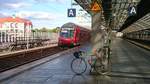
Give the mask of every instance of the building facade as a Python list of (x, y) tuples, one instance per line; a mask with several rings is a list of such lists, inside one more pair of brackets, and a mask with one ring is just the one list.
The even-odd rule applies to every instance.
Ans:
[(0, 18), (0, 43), (9, 42), (13, 42), (18, 38), (22, 38), (29, 37), (31, 35), (31, 31), (33, 26), (31, 21), (29, 20), (17, 17), (7, 17), (3, 18)]

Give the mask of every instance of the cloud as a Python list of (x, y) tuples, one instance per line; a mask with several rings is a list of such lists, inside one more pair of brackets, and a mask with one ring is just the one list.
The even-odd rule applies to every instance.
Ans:
[(57, 3), (65, 3), (67, 1), (65, 0), (35, 0), (36, 2), (43, 3), (52, 3), (50, 2)]
[(33, 2), (41, 3), (39, 4), (46, 3), (54, 3), (63, 4), (67, 2), (67, 0), (0, 0), (0, 10), (7, 9), (11, 9), (11, 10), (25, 7), (29, 7), (33, 5), (34, 4), (36, 4)]
[(8, 3), (4, 5), (9, 8), (15, 9), (23, 7), (27, 7), (31, 5), (30, 4), (22, 2), (17, 2), (19, 3)]
[(21, 11), (19, 12), (15, 15), (23, 18), (26, 18), (34, 20), (52, 20), (63, 17), (62, 15), (55, 13), (46, 12), (38, 11)]
[(0, 0), (1, 5), (2, 4), (5, 3), (3, 4), (8, 3), (17, 3), (21, 1), (24, 1), (22, 0)]
[(26, 2), (23, 0), (0, 0), (0, 9), (15, 9), (19, 8), (26, 7), (30, 6), (31, 4)]
[[(65, 17), (64, 15), (58, 13), (50, 12), (36, 11), (19, 11), (21, 12), (16, 12), (16, 14), (15, 14), (17, 17), (24, 18), (32, 20), (43, 20), (47, 21), (52, 20), (58, 20)], [(9, 13), (5, 12), (7, 13), (1, 12), (0, 13), (0, 17), (3, 17), (12, 16), (12, 13)]]
[[(49, 12), (35, 11), (19, 11), (21, 12), (16, 12), (16, 16), (27, 19), (31, 20), (35, 28), (39, 28), (40, 26), (40, 28), (45, 27), (49, 27), (47, 28), (51, 27), (52, 27), (52, 28), (57, 26), (61, 26), (61, 23), (64, 23), (66, 21), (63, 15), (61, 14)], [(13, 15), (9, 13), (0, 12), (0, 17), (4, 17), (11, 16)]]
[(8, 13), (0, 12), (0, 18), (3, 17), (8, 17), (10, 15)]

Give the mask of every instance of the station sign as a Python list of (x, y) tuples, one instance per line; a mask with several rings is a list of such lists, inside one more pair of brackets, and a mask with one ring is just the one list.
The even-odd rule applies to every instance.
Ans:
[(68, 9), (68, 11), (67, 16), (70, 17), (76, 17), (76, 9), (70, 8), (72, 9)]
[(136, 15), (137, 11), (136, 12), (136, 7), (134, 6), (132, 6), (128, 8), (128, 15), (131, 16), (132, 16)]

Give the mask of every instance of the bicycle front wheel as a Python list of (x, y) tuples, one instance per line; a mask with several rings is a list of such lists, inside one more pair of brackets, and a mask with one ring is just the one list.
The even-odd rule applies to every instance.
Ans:
[(74, 59), (73, 59), (71, 63), (71, 67), (72, 71), (78, 75), (79, 75), (83, 74), (86, 70), (87, 69), (87, 65), (86, 61), (82, 58), (76, 58)]

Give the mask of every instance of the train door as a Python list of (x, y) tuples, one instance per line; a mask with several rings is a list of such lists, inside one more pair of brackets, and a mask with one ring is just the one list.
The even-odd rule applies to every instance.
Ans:
[(79, 27), (76, 27), (75, 29), (74, 42), (77, 46), (78, 45), (80, 41), (80, 33), (79, 35), (80, 31)]

